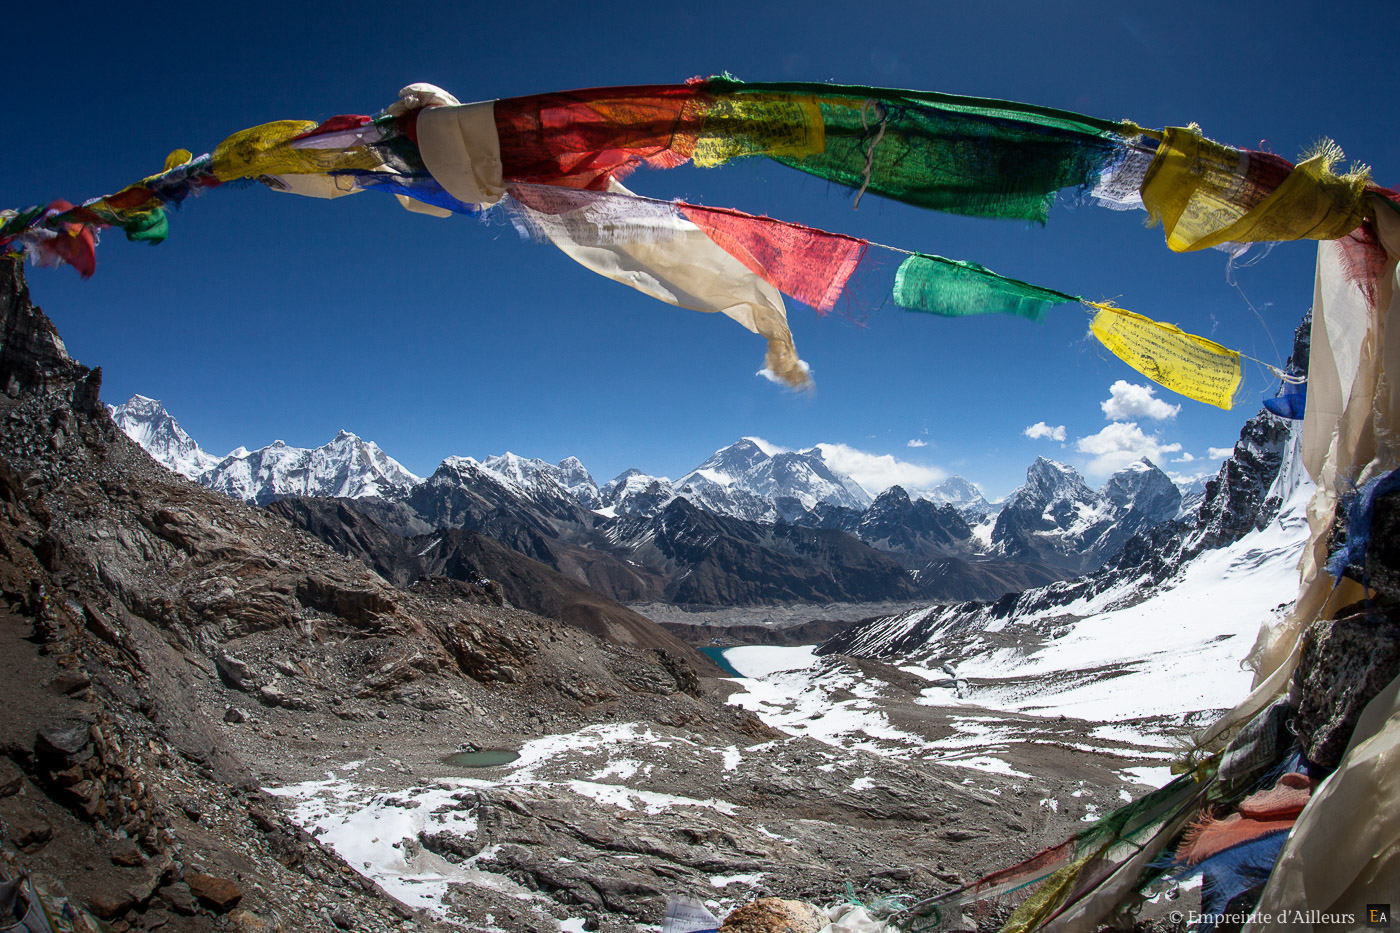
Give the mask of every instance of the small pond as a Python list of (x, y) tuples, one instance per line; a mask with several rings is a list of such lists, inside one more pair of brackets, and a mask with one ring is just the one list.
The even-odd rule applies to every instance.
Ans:
[(484, 750), (460, 752), (444, 757), (443, 762), (449, 765), (466, 768), (477, 768), (494, 767), (512, 763), (520, 757), (518, 752), (506, 749), (482, 749)]
[(728, 661), (724, 656), (724, 652), (729, 648), (726, 646), (705, 646), (698, 649), (703, 653), (709, 657), (726, 673), (733, 677), (743, 677)]

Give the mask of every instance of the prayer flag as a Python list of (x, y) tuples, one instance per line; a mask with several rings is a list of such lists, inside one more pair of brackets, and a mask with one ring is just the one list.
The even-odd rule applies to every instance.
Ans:
[(1161, 323), (1126, 310), (1098, 303), (1089, 303), (1099, 310), (1091, 322), (1091, 331), (1106, 348), (1142, 374), (1165, 387), (1199, 401), (1229, 410), (1242, 377), (1240, 354), (1207, 339), (1184, 332), (1173, 325)]
[(896, 304), (908, 309), (955, 317), (988, 314), (1008, 314), (1041, 323), (1047, 309), (1054, 305), (1078, 301), (1077, 297), (1001, 276), (978, 264), (925, 254), (913, 254), (902, 263), (896, 273), (893, 298)]

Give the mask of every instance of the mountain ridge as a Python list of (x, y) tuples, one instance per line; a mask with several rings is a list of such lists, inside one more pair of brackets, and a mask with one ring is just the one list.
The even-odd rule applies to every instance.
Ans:
[[(201, 473), (196, 467), (209, 459), (158, 402), (138, 396), (112, 410), (115, 419), (133, 425), (137, 442), (210, 489), (263, 506), (288, 496), (349, 499), (370, 519), (407, 538), (453, 527), (485, 535), (619, 602), (681, 600), (685, 604), (737, 600), (742, 604), (790, 601), (987, 598), (1096, 569), (1141, 528), (1176, 515), (1181, 498), (1164, 474), (1146, 461), (1131, 466), (1094, 492), (1071, 467), (1041, 458), (1028, 468), (1027, 483), (996, 507), (972, 484), (957, 475), (916, 496), (897, 484), (872, 497), (854, 480), (829, 468), (821, 446), (791, 452), (749, 436), (718, 450), (676, 482), (630, 469), (600, 486), (580, 460), (569, 456), (555, 464), (509, 452), (484, 458), (449, 456), (426, 478), (416, 477), (374, 444), (344, 430), (321, 448), (294, 448), (281, 441), (250, 451), (240, 447)], [(674, 537), (674, 531), (702, 526), (734, 564), (724, 569), (710, 555)]]

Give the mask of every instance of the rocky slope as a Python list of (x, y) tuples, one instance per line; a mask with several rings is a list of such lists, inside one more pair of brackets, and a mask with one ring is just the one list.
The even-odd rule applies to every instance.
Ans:
[(592, 589), (481, 534), (450, 528), (407, 538), (390, 532), (356, 509), (354, 499), (285, 498), (271, 504), (268, 510), (319, 538), (340, 553), (358, 559), (399, 587), (412, 587), (426, 578), (437, 577), (457, 582), (473, 596), (483, 595), (496, 605), (510, 606), (568, 623), (613, 644), (666, 651), (684, 659), (705, 675), (719, 673), (710, 660), (669, 635), (649, 620)]

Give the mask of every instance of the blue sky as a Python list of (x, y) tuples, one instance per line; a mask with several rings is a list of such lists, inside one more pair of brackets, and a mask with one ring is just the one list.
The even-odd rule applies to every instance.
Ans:
[[(816, 392), (796, 395), (757, 377), (763, 342), (725, 319), (671, 308), (588, 273), (548, 246), (522, 241), (505, 221), (417, 217), (372, 192), (327, 203), (231, 185), (190, 201), (172, 217), (170, 240), (156, 248), (106, 237), (95, 277), (83, 283), (72, 270), (29, 269), (31, 289), (81, 361), (104, 368), (104, 398), (115, 403), (136, 392), (159, 398), (208, 451), (272, 442), (318, 446), (343, 427), (372, 440), (421, 475), (447, 455), (579, 456), (601, 482), (630, 466), (675, 477), (744, 434), (792, 448), (831, 443), (871, 483), (960, 473), (998, 496), (1017, 486), (1036, 454), (1074, 463), (1096, 483), (1112, 463), (1142, 451), (1176, 474), (1211, 469), (1276, 381), (1249, 363), (1240, 403), (1228, 413), (1156, 389), (1172, 416), (1135, 386), (1151, 385), (1086, 337), (1088, 317), (1073, 305), (1052, 310), (1044, 326), (1007, 318), (947, 320), (881, 306), (878, 276), (866, 285), (863, 304), (823, 318), (793, 302), (788, 313), (799, 351), (814, 369)], [(25, 4), (7, 13), (9, 169), (0, 181), (0, 206), (21, 207), (62, 197), (77, 202), (154, 173), (174, 147), (206, 152), (232, 131), (271, 120), (376, 112), (411, 81), (435, 82), (466, 101), (598, 85), (673, 82), (725, 70), (748, 80), (817, 80), (918, 88), (1034, 102), (1152, 126), (1199, 123), (1212, 139), (1293, 157), (1327, 135), (1389, 185), (1400, 183), (1400, 140), (1391, 126), (1400, 75), (1379, 37), (1397, 34), (1400, 6), (1358, 2), (1321, 15), (1316, 5), (958, 3), (553, 5), (418, 4), (402, 10), (349, 1), (324, 7), (247, 3), (225, 18), (197, 7)], [(1171, 254), (1144, 216), (1062, 202), (1044, 227), (946, 216), (867, 196), (853, 212), (849, 192), (761, 159), (718, 168), (638, 173), (628, 185), (640, 193), (762, 213), (903, 247), (979, 262), (1006, 275), (1127, 307), (1278, 364), (1286, 357), (1293, 329), (1311, 302), (1314, 243), (1281, 244), (1229, 283), (1224, 253)]]

